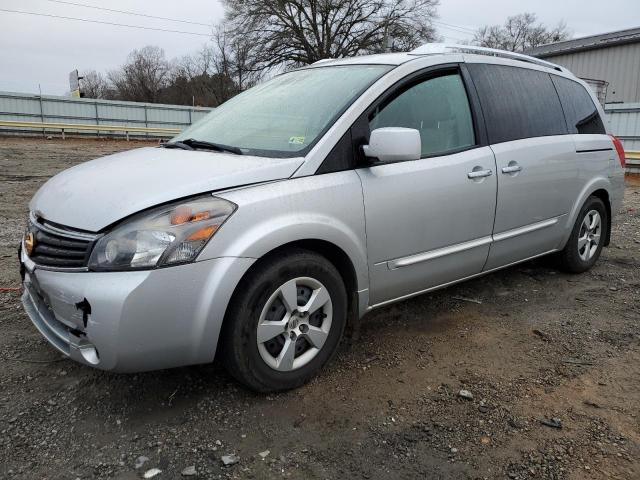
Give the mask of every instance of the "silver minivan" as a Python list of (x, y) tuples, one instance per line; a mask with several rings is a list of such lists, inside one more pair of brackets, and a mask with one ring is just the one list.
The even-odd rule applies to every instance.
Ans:
[(334, 356), (346, 326), (372, 309), (547, 254), (554, 254), (560, 267), (575, 274), (591, 268), (609, 241), (612, 219), (622, 201), (624, 152), (619, 141), (608, 133), (602, 109), (587, 85), (562, 67), (523, 55), (465, 46), (429, 44), (410, 52), (327, 60), (280, 75), (233, 98), (164, 145), (127, 151), (81, 164), (52, 177), (34, 196), (20, 254), (24, 283), (23, 306), (34, 324), (55, 348), (76, 361), (105, 370), (133, 372), (212, 362), (217, 354), (235, 378), (258, 392), (289, 389), (307, 382)]

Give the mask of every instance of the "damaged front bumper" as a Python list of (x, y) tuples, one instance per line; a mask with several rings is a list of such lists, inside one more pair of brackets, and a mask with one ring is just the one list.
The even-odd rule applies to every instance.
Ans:
[(60, 352), (81, 363), (101, 369), (124, 372), (136, 372), (211, 362), (214, 357), (219, 333), (226, 308), (235, 287), (254, 260), (247, 258), (220, 258), (167, 268), (153, 270), (121, 272), (66, 272), (41, 269), (21, 251), (20, 258), (22, 268), (24, 290), (22, 301), (25, 311), (41, 334)]
[[(45, 301), (43, 296), (35, 285), (34, 277), (27, 273), (23, 283), (24, 291), (22, 297), (22, 303), (27, 314), (41, 334), (60, 352), (79, 362), (95, 366), (100, 363), (100, 358), (96, 347), (86, 339), (86, 332), (78, 325), (58, 320), (53, 311)], [(78, 316), (82, 303), (78, 302), (75, 312), (65, 318), (71, 319)], [(82, 312), (83, 324), (85, 328), (89, 313)]]

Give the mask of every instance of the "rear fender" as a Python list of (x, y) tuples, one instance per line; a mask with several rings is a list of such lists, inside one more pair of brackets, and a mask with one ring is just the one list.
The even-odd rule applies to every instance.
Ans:
[(587, 199), (595, 192), (601, 189), (607, 191), (611, 199), (611, 183), (606, 177), (595, 177), (583, 187), (567, 218), (566, 223), (564, 228), (565, 232), (559, 249), (564, 248), (570, 236), (580, 211)]

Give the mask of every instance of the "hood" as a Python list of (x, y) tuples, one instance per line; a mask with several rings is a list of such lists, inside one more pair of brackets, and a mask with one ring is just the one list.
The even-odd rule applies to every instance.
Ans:
[(153, 206), (183, 197), (248, 184), (289, 178), (303, 162), (303, 158), (268, 158), (202, 151), (191, 151), (148, 147), (111, 155), (81, 164), (64, 171), (53, 177), (40, 188), (30, 203), (31, 210), (48, 221), (73, 228), (96, 232), (127, 216)]

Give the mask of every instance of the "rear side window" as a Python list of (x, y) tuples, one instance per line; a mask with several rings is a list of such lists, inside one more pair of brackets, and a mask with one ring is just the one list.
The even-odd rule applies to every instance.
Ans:
[(549, 74), (534, 70), (508, 66), (485, 64), (468, 64), (479, 96), (487, 127), (489, 142), (493, 144), (526, 138), (568, 134), (561, 105)]
[(369, 117), (369, 130), (385, 127), (402, 127), (416, 129), (421, 133), (422, 157), (468, 148), (475, 144), (472, 116), (463, 81), (459, 74), (450, 74), (429, 79), (413, 85), (388, 101), (381, 104)]
[(553, 74), (551, 77), (556, 88), (563, 108), (570, 134), (606, 134), (605, 127), (594, 102), (589, 94), (582, 85), (576, 82)]

